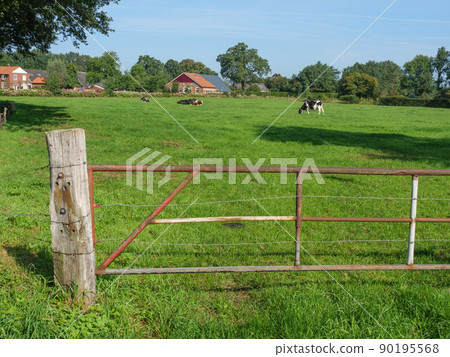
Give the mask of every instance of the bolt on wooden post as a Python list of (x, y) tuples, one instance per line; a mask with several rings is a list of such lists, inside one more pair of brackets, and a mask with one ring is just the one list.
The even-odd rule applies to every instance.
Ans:
[(87, 303), (93, 302), (96, 293), (95, 268), (95, 254), (92, 236), (87, 165), (86, 156), (85, 134), (83, 129), (47, 131), (46, 137), (49, 156), (50, 176), (50, 203), (49, 207), (51, 220), (52, 246), (55, 283), (71, 294), (77, 300)]

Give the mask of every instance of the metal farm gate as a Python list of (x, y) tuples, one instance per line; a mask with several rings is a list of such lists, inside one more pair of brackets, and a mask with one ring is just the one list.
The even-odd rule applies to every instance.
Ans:
[[(318, 167), (319, 174), (412, 176), (412, 185), (409, 218), (355, 217), (308, 217), (302, 215), (302, 190), (303, 174), (312, 173), (311, 168), (304, 168), (300, 166), (294, 166), (282, 168), (277, 166), (263, 166), (259, 167), (202, 165), (196, 167), (184, 165), (139, 166), (113, 165), (88, 165), (89, 189), (93, 239), (96, 243), (94, 224), (94, 210), (97, 205), (94, 202), (94, 172), (136, 172), (140, 171), (167, 172), (184, 172), (188, 174), (181, 182), (167, 197), (95, 270), (95, 274), (99, 275), (120, 274), (149, 274), (182, 273), (244, 272), (306, 271), (341, 270), (423, 270), (450, 269), (450, 264), (414, 264), (414, 247), (416, 223), (428, 222), (433, 223), (450, 223), (450, 218), (423, 218), (417, 217), (418, 181), (419, 176), (450, 176), (450, 169), (394, 169)], [(108, 267), (147, 226), (153, 224), (193, 223), (210, 222), (229, 222), (231, 221), (294, 221), (296, 226), (294, 264), (287, 266), (230, 266), (208, 267), (158, 268), (123, 269), (108, 269)], [(246, 173), (285, 173), (287, 169), (288, 174), (296, 174), (296, 215), (286, 216), (240, 216), (157, 219), (158, 214), (201, 172)], [(406, 260), (406, 264), (358, 265), (300, 265), (300, 259), (302, 222), (310, 221), (335, 222), (400, 222), (409, 224), (409, 237)]]

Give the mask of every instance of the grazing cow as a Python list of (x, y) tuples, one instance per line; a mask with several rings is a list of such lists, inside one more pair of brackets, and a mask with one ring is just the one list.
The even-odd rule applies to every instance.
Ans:
[(149, 99), (145, 97), (141, 97), (140, 100), (144, 102), (149, 102)]
[(191, 99), (183, 100), (178, 101), (177, 104), (190, 105), (202, 105), (203, 103), (203, 101), (198, 100), (194, 98)]
[(310, 101), (306, 100), (304, 104), (299, 110), (299, 114), (303, 114), (302, 113), (305, 109), (309, 115), (309, 109), (316, 110), (318, 110), (320, 115), (321, 110), (324, 116), (323, 102), (321, 101), (312, 100)]

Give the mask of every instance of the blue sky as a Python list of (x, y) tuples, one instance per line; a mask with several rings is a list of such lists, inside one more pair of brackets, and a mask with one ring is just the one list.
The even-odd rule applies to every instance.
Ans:
[[(260, 56), (268, 60), (273, 73), (279, 73), (288, 77), (299, 72), (303, 68), (318, 61), (331, 64), (394, 0), (330, 0), (314, 1), (292, 0), (200, 1), (196, 0), (184, 1), (123, 0), (104, 9), (113, 19), (112, 27), (116, 30), (108, 36), (94, 34), (95, 39), (106, 49), (118, 53), (123, 66), (128, 69), (137, 61), (139, 55), (149, 55), (165, 62), (170, 58), (180, 61), (187, 57), (201, 62), (220, 73), (220, 67), (216, 61), (217, 56), (239, 42), (244, 42), (251, 48), (257, 48)], [(335, 62), (334, 67), (340, 70), (357, 62), (392, 60), (401, 66), (418, 54), (434, 56), (440, 46), (444, 46), (450, 51), (450, 0), (419, 1), (415, 0), (398, 0), (370, 29)], [(105, 51), (90, 37), (87, 46), (74, 47), (70, 41), (58, 42), (50, 48), (53, 53), (62, 53), (73, 51), (98, 57)]]

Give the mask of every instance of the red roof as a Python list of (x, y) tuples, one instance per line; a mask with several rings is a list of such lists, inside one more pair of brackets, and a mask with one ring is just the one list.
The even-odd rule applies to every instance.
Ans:
[(45, 84), (46, 82), (46, 81), (45, 77), (37, 77), (31, 82), (34, 84)]
[(0, 66), (0, 74), (9, 74), (15, 70), (21, 67), (17, 66)]
[(173, 80), (171, 82), (175, 81), (182, 82), (189, 82), (191, 81), (197, 83), (200, 87), (205, 88), (216, 88), (216, 86), (210, 82), (208, 81), (199, 74), (195, 73), (186, 73), (186, 72), (181, 74)]
[(205, 88), (206, 87), (212, 88), (216, 88), (213, 84), (208, 81), (199, 74), (195, 73), (183, 73), (186, 75), (201, 86), (201, 87)]

